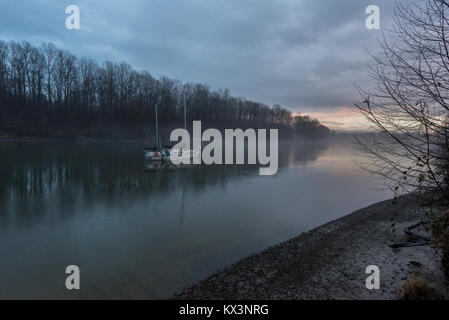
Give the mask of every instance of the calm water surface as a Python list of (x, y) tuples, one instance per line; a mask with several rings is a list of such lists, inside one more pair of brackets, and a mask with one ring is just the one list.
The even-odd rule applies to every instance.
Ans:
[[(141, 153), (142, 142), (0, 142), (0, 298), (165, 298), (248, 255), (285, 240), (365, 206), (392, 196), (389, 192), (382, 190), (382, 182), (360, 170), (353, 160), (360, 158), (348, 142), (283, 143), (280, 147), (280, 167), (276, 176), (258, 176), (258, 166), (210, 166), (179, 169), (163, 168), (157, 170), (146, 166)], [(65, 289), (65, 267), (71, 264), (79, 265), (81, 272), (81, 290), (69, 291)]]

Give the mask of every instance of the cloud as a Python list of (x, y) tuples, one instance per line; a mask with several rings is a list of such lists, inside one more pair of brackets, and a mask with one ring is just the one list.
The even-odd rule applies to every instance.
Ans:
[[(278, 103), (296, 112), (307, 110), (326, 110), (351, 105), (357, 98), (354, 82), (367, 86), (373, 85), (366, 72), (366, 63), (370, 60), (365, 49), (375, 50), (379, 32), (365, 29), (365, 7), (372, 3), (362, 0), (327, 0), (317, 1), (295, 0), (150, 0), (123, 0), (117, 1), (95, 0), (77, 0), (81, 13), (81, 30), (69, 31), (65, 29), (65, 7), (73, 3), (57, 0), (17, 0), (1, 2), (0, 7), (0, 39), (17, 41), (26, 40), (38, 45), (44, 41), (50, 41), (77, 54), (92, 57), (100, 62), (104, 60), (126, 61), (138, 69), (150, 71), (155, 76), (164, 75), (186, 81), (207, 83), (213, 88), (229, 88), (233, 94), (269, 104)], [(387, 26), (390, 22), (393, 3), (389, 0), (378, 0), (377, 4), (381, 10), (381, 26)]]
[(353, 108), (347, 107), (338, 107), (340, 108), (332, 109), (327, 111), (319, 112), (307, 112), (300, 115), (309, 115), (310, 117), (319, 119), (321, 123), (327, 126), (331, 129), (338, 131), (365, 131), (371, 129), (371, 123), (363, 117), (361, 113), (357, 110)]

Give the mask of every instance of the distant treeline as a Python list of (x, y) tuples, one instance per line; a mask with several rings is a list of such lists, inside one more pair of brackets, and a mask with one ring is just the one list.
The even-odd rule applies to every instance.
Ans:
[(114, 138), (142, 138), (153, 133), (155, 109), (157, 103), (159, 123), (165, 128), (182, 125), (184, 115), (183, 104), (186, 99), (188, 124), (195, 120), (201, 120), (206, 126), (237, 127), (279, 128), (282, 136), (299, 135), (313, 137), (327, 136), (330, 130), (312, 118), (299, 116), (293, 117), (290, 111), (278, 105), (270, 106), (230, 95), (229, 90), (211, 90), (207, 85), (187, 83), (163, 77), (156, 79), (148, 72), (135, 70), (127, 63), (115, 63), (107, 61), (100, 65), (94, 60), (89, 58), (79, 58), (67, 51), (56, 48), (53, 44), (45, 43), (38, 48), (26, 42), (21, 43), (0, 41), (0, 134), (18, 137), (29, 136), (70, 138), (75, 137)]

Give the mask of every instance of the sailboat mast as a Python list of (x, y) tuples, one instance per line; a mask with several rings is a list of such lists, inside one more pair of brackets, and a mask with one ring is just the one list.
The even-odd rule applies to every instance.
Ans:
[(159, 98), (156, 104), (155, 111), (155, 118), (156, 124), (155, 122), (156, 126), (155, 124), (156, 132), (156, 145), (159, 151), (160, 149), (159, 141), (158, 126), (158, 106), (160, 99), (161, 98)]
[(187, 130), (186, 125), (186, 96), (184, 93), (184, 129)]

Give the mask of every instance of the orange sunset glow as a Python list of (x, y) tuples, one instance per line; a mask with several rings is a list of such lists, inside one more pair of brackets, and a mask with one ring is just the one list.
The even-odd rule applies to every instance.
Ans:
[(365, 119), (357, 109), (349, 107), (339, 107), (338, 109), (327, 112), (306, 112), (298, 114), (303, 116), (307, 115), (313, 118), (317, 119), (324, 125), (328, 127), (333, 130), (341, 132), (350, 132), (369, 131), (370, 127), (370, 123)]

